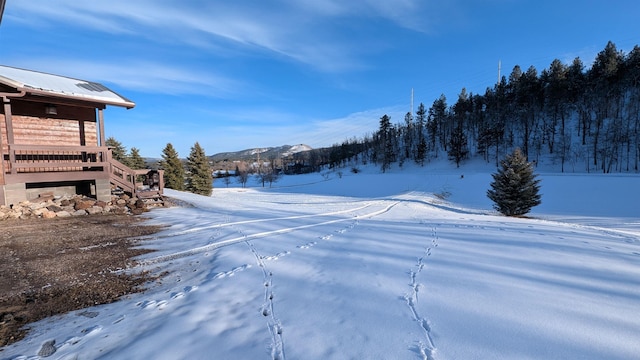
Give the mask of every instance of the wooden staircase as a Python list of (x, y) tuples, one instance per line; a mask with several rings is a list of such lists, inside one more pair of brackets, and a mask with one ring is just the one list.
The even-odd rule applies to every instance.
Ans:
[(147, 169), (137, 170), (132, 169), (115, 159), (109, 157), (109, 170), (110, 182), (115, 188), (115, 192), (123, 192), (128, 194), (143, 201), (149, 205), (164, 205), (163, 192), (164, 185), (163, 180), (163, 170), (151, 170)]

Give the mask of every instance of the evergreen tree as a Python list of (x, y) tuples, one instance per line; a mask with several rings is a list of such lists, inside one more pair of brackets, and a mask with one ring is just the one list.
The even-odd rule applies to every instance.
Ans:
[(390, 168), (391, 164), (395, 159), (395, 156), (393, 144), (392, 127), (390, 121), (390, 117), (385, 114), (380, 119), (380, 124), (379, 135), (381, 143), (382, 159), (382, 171), (383, 173)]
[(411, 112), (407, 112), (405, 116), (404, 142), (404, 158), (407, 159), (411, 157), (413, 153), (412, 149), (413, 149), (415, 126), (413, 122), (413, 117)]
[(514, 152), (506, 157), (501, 163), (501, 167), (498, 172), (492, 175), (494, 181), (490, 184), (491, 188), (487, 191), (487, 195), (494, 203), (494, 208), (501, 213), (507, 216), (516, 216), (523, 215), (529, 212), (531, 208), (541, 203), (541, 196), (539, 193), (539, 180), (534, 172), (532, 165), (526, 159), (519, 148), (516, 148)]
[(164, 181), (165, 187), (180, 191), (184, 190), (185, 175), (184, 171), (184, 167), (179, 157), (177, 152), (171, 143), (167, 143), (166, 147), (163, 149), (162, 158), (160, 165), (164, 171)]
[(451, 135), (450, 142), (449, 141), (450, 146), (448, 150), (448, 155), (451, 160), (455, 161), (457, 167), (459, 167), (462, 160), (467, 158), (469, 152), (467, 144), (467, 138), (464, 131), (462, 127), (462, 121), (460, 121), (458, 125), (454, 129)]
[(463, 88), (459, 96), (458, 102), (453, 107), (452, 120), (456, 122), (456, 124), (451, 133), (449, 141), (449, 146), (447, 153), (450, 159), (456, 162), (457, 167), (459, 167), (461, 161), (467, 157), (469, 151), (468, 150), (467, 138), (463, 127), (466, 120), (470, 113), (469, 109), (471, 104), (470, 99), (466, 92), (466, 88)]
[(146, 165), (144, 160), (139, 153), (139, 149), (133, 147), (130, 149), (129, 160), (129, 167), (133, 169), (145, 169)]
[(445, 95), (443, 94), (436, 100), (435, 100), (429, 112), (429, 122), (427, 126), (428, 133), (431, 144), (431, 148), (434, 152), (435, 157), (438, 158), (438, 151), (440, 146), (446, 151), (450, 132), (451, 131), (449, 121), (449, 117), (447, 109), (448, 107)]
[(188, 172), (187, 179), (187, 190), (194, 193), (207, 196), (211, 195), (213, 187), (213, 179), (211, 169), (203, 148), (202, 148), (197, 141), (192, 148), (190, 154), (187, 159), (187, 168)]
[(130, 164), (129, 158), (127, 155), (127, 151), (126, 147), (124, 147), (122, 143), (118, 141), (113, 137), (110, 137), (105, 140), (105, 145), (111, 149), (112, 154), (112, 158), (118, 161), (127, 166), (131, 165)]
[(417, 164), (423, 165), (426, 158), (427, 150), (427, 144), (425, 138), (423, 129), (426, 127), (426, 116), (427, 112), (423, 103), (420, 103), (416, 112), (416, 122), (417, 144), (414, 158)]

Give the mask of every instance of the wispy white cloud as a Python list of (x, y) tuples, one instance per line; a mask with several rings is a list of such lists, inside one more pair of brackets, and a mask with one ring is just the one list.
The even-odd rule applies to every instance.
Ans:
[[(301, 115), (267, 107), (248, 107), (242, 111), (209, 109), (205, 116), (216, 123), (215, 128), (208, 128), (193, 124), (198, 127), (198, 132), (191, 132), (187, 135), (183, 134), (179, 137), (183, 147), (197, 140), (211, 153), (235, 150), (242, 150), (254, 147), (263, 147), (278, 146), (286, 144), (293, 145), (303, 143), (315, 148), (326, 147), (354, 138), (360, 139), (378, 130), (380, 118), (385, 114), (389, 115), (394, 123), (403, 121), (404, 115), (407, 111), (406, 106), (392, 106), (353, 113), (343, 117), (330, 119), (310, 119)], [(225, 121), (219, 121), (215, 119), (225, 119)]]
[(385, 0), (369, 0), (354, 2), (347, 2), (331, 0), (297, 1), (285, 0), (264, 2), (260, 1), (211, 2), (195, 1), (184, 1), (180, 2), (141, 0), (134, 1), (114, 0), (107, 2), (81, 2), (74, 0), (58, 0), (54, 6), (47, 0), (31, 0), (12, 3), (7, 12), (11, 16), (34, 26), (57, 22), (98, 31), (148, 37), (160, 42), (173, 41), (196, 44), (200, 46), (218, 46), (221, 41), (241, 47), (271, 52), (324, 71), (340, 71), (362, 67), (365, 60), (357, 38), (353, 38), (341, 31), (345, 25), (363, 18), (380, 18), (389, 20), (394, 26), (422, 30), (430, 23), (422, 2), (417, 0), (402, 0), (390, 2)]
[(333, 119), (313, 121), (298, 133), (297, 135), (304, 139), (313, 139), (314, 142), (308, 145), (319, 147), (332, 145), (354, 137), (359, 138), (371, 134), (377, 130), (379, 126), (379, 121), (382, 116), (386, 114), (391, 117), (394, 123), (402, 120), (407, 110), (405, 106), (388, 106), (390, 107), (376, 108), (350, 114), (344, 117)]
[(50, 58), (43, 58), (22, 58), (14, 61), (17, 67), (25, 68), (73, 77), (85, 80), (115, 84), (121, 87), (144, 92), (171, 94), (195, 94), (218, 98), (224, 98), (238, 93), (248, 86), (241, 81), (220, 74), (216, 74), (209, 69), (191, 69), (159, 62), (134, 60), (116, 63), (112, 62), (97, 62), (93, 60)]

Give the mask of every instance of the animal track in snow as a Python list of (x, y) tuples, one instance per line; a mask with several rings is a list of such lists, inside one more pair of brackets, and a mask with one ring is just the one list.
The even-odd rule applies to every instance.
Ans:
[(290, 252), (288, 251), (284, 251), (272, 256), (263, 256), (262, 259), (268, 261), (277, 260), (280, 258), (290, 254)]
[(220, 272), (213, 276), (213, 279), (220, 279), (222, 278), (234, 276), (237, 272), (240, 272), (252, 267), (250, 264), (246, 264), (241, 266), (236, 267), (231, 270), (224, 272)]
[(173, 293), (171, 294), (171, 298), (172, 300), (184, 297), (185, 295), (185, 293), (183, 292), (176, 292), (178, 293)]
[[(264, 301), (260, 309), (260, 312), (263, 317), (267, 318), (267, 324), (272, 341), (270, 345), (271, 349), (271, 355), (273, 360), (285, 360), (284, 341), (282, 334), (283, 330), (282, 324), (275, 314), (274, 305), (273, 283), (273, 273), (267, 269), (267, 265), (264, 261), (272, 257), (265, 257), (260, 255), (255, 247), (251, 242), (247, 240), (245, 242), (254, 256), (263, 273), (264, 295)], [(284, 254), (290, 254), (287, 250)]]
[(180, 291), (171, 293), (171, 300), (179, 299), (183, 297), (187, 296), (188, 293), (198, 290), (198, 285), (193, 285), (195, 286), (186, 286)]
[(318, 243), (315, 241), (302, 245), (298, 245), (297, 248), (302, 249), (307, 249), (316, 245)]
[(155, 300), (147, 300), (140, 302), (136, 305), (144, 309), (150, 309), (158, 307), (162, 305), (166, 305), (166, 301), (162, 302), (163, 301), (159, 302)]
[(101, 325), (96, 325), (82, 330), (81, 332), (87, 336), (100, 332), (103, 329)]
[[(409, 285), (412, 291), (402, 296), (411, 312), (413, 320), (418, 323), (424, 335), (424, 340), (419, 341), (417, 347), (418, 351), (422, 356), (424, 360), (433, 360), (436, 349), (434, 342), (431, 335), (431, 327), (427, 318), (423, 317), (418, 313), (417, 304), (419, 301), (419, 292), (423, 285), (418, 282), (417, 277), (424, 269), (426, 265), (426, 258), (432, 255), (432, 249), (438, 246), (438, 237), (436, 228), (432, 226), (431, 233), (431, 246), (427, 247), (417, 261), (413, 268), (409, 272)], [(420, 221), (422, 225), (427, 223)]]

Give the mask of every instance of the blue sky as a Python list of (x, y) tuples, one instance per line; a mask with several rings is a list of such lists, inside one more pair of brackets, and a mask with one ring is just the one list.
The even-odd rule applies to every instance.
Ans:
[(451, 106), (463, 87), (474, 93), (482, 93), (497, 81), (498, 61), (502, 63), (502, 74), (508, 76), (515, 65), (545, 69), (556, 58), (568, 64), (578, 55), (588, 67), (610, 39), (627, 54), (640, 40), (640, 3), (635, 0), (605, 1), (481, 0), (232, 0), (104, 0), (88, 1), (66, 0), (8, 0), (0, 29), (0, 64), (101, 82), (137, 104), (132, 110), (109, 107), (105, 114), (106, 135), (115, 137), (127, 147), (138, 147), (143, 156), (158, 157), (169, 141), (184, 158), (197, 140), (208, 154), (252, 148), (304, 143), (316, 148), (326, 146), (376, 131), (380, 116), (388, 113), (394, 123), (402, 122), (414, 91), (414, 110), (421, 101), (428, 107), (443, 93)]

